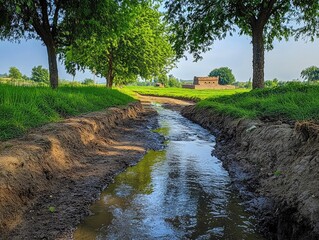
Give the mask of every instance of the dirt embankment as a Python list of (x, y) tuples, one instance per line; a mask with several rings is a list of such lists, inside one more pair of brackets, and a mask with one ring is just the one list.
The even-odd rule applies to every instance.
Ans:
[(311, 123), (303, 123), (287, 124), (280, 121), (272, 122), (265, 122), (258, 120), (252, 120), (236, 119), (220, 115), (208, 110), (200, 110), (191, 105), (183, 109), (182, 114), (188, 118), (196, 122), (215, 133), (218, 137), (215, 152), (220, 158), (234, 180), (235, 185), (250, 207), (258, 216), (261, 228), (266, 235), (268, 239), (319, 239), (319, 126)]
[(49, 124), (35, 130), (22, 138), (0, 143), (0, 239), (65, 239), (71, 236), (72, 230), (89, 211), (88, 207), (96, 199), (103, 188), (109, 183), (116, 174), (124, 170), (127, 166), (135, 164), (145, 153), (147, 149), (159, 149), (163, 140), (158, 134), (144, 130), (153, 128), (157, 125), (156, 114), (152, 109), (144, 109), (140, 103), (134, 103), (125, 108), (114, 108), (69, 119), (59, 123)]

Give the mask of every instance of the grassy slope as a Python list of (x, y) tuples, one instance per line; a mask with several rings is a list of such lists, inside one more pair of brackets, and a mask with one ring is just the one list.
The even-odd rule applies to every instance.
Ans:
[(285, 86), (270, 89), (256, 90), (248, 92), (248, 90), (241, 89), (229, 90), (196, 90), (176, 88), (137, 87), (130, 87), (124, 88), (124, 92), (133, 96), (132, 92), (136, 92), (142, 94), (160, 96), (165, 96), (178, 98), (191, 99), (199, 102), (197, 103), (197, 107), (204, 108), (213, 109), (218, 112), (230, 115), (235, 117), (256, 118), (261, 118), (265, 117), (277, 119), (302, 120), (310, 120), (319, 122), (319, 85), (310, 85), (304, 84), (292, 83)]
[(28, 129), (42, 125), (46, 123), (58, 121), (67, 116), (72, 116), (93, 111), (97, 111), (111, 106), (124, 105), (135, 100), (133, 98), (116, 90), (111, 90), (100, 87), (62, 87), (55, 91), (45, 87), (21, 87), (4, 85), (0, 85), (0, 141), (19, 136), (26, 132)]
[(205, 99), (209, 97), (217, 97), (221, 96), (230, 95), (237, 93), (247, 92), (249, 90), (243, 89), (221, 90), (215, 90), (211, 89), (203, 90), (185, 89), (181, 88), (168, 88), (148, 87), (125, 87), (123, 89), (125, 93), (136, 92), (140, 94), (146, 95), (161, 96), (173, 97), (178, 98), (191, 100), (195, 101), (199, 101)]
[(287, 86), (270, 89), (256, 90), (250, 92), (217, 98), (210, 98), (202, 101), (197, 104), (197, 107), (213, 109), (216, 111), (237, 117), (255, 118), (258, 117), (269, 117), (277, 119), (304, 120), (308, 120), (319, 121), (319, 85), (310, 85), (292, 84)]

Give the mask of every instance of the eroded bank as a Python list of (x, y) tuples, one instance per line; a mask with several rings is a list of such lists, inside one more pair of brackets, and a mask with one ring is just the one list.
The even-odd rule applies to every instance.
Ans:
[(318, 126), (311, 123), (285, 123), (280, 121), (272, 122), (265, 122), (258, 120), (237, 119), (221, 115), (206, 109), (199, 109), (193, 106), (183, 108), (182, 114), (186, 117), (215, 133), (218, 137), (215, 153), (222, 160), (225, 167), (229, 172), (237, 189), (246, 201), (248, 207), (255, 212), (259, 219), (261, 229), (268, 238), (275, 239), (318, 239), (319, 233), (319, 148)]
[(163, 139), (158, 134), (144, 129), (151, 129), (157, 127), (156, 112), (149, 108), (145, 108), (138, 102), (122, 108), (111, 108), (104, 111), (87, 114), (76, 118), (71, 118), (59, 123), (49, 124), (34, 130), (22, 138), (0, 143), (0, 239), (66, 239), (84, 216), (88, 214), (88, 207), (99, 195), (102, 189), (110, 183), (115, 175), (131, 165), (135, 164), (145, 153), (149, 149), (161, 149)]

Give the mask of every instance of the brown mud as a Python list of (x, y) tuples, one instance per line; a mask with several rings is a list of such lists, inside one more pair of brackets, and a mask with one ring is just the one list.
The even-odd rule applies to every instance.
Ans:
[(119, 108), (111, 108), (104, 111), (87, 114), (82, 116), (68, 119), (58, 123), (49, 124), (33, 130), (24, 137), (0, 143), (0, 239), (67, 239), (71, 238), (73, 230), (83, 217), (89, 214), (88, 206), (97, 199), (102, 189), (106, 187), (112, 180), (114, 176), (129, 166), (136, 164), (149, 149), (160, 149), (164, 140), (160, 135), (144, 129), (153, 129), (157, 127), (156, 112), (150, 108), (145, 108), (139, 103), (134, 103), (127, 107)]
[(194, 106), (183, 108), (182, 114), (186, 117), (208, 129), (217, 136), (217, 144), (214, 152), (222, 161), (225, 168), (229, 171), (235, 187), (246, 202), (247, 207), (257, 215), (261, 230), (268, 239), (319, 239), (319, 133), (319, 126), (313, 123), (305, 122), (290, 122), (257, 120), (237, 119), (215, 113), (211, 110), (199, 109)]

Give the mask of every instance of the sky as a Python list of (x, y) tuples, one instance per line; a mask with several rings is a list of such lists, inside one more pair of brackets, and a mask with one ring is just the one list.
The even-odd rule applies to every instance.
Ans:
[[(187, 54), (188, 60), (182, 59), (178, 62), (176, 67), (169, 72), (179, 79), (190, 80), (195, 76), (207, 76), (212, 69), (222, 67), (229, 67), (232, 71), (237, 81), (248, 81), (252, 76), (252, 47), (250, 37), (246, 36), (228, 36), (223, 40), (215, 42), (210, 51), (203, 54), (203, 60), (197, 62), (193, 62), (191, 55)], [(265, 80), (276, 78), (283, 81), (288, 81), (294, 79), (300, 79), (300, 72), (304, 69), (311, 66), (319, 66), (319, 40), (312, 42), (301, 40), (297, 42), (292, 39), (288, 41), (274, 42), (274, 49), (265, 53)], [(48, 69), (47, 55), (45, 46), (38, 40), (21, 40), (20, 44), (6, 41), (0, 41), (0, 73), (8, 73), (10, 67), (15, 65), (24, 75), (31, 76), (31, 69), (35, 66), (41, 65)], [(59, 75), (61, 79), (66, 79), (71, 80), (72, 76), (66, 73), (63, 65), (59, 63)], [(75, 79), (81, 81), (87, 78), (93, 78), (93, 74), (88, 71), (84, 73), (78, 72)], [(99, 80), (100, 83), (106, 80)]]

